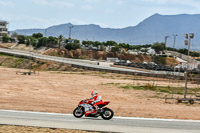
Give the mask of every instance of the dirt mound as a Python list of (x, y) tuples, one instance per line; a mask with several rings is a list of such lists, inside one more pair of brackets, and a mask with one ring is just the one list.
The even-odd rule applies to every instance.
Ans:
[(13, 46), (17, 44), (13, 43), (0, 43), (0, 48), (8, 48)]
[(179, 64), (179, 62), (175, 59), (170, 57), (166, 57), (166, 64), (170, 65), (171, 64), (175, 66)]
[(27, 46), (24, 44), (18, 44), (11, 49), (14, 49), (27, 51), (33, 51), (35, 49), (31, 46)]
[(0, 66), (3, 66), (11, 68), (27, 69), (32, 68), (33, 70), (42, 71), (86, 71), (81, 69), (75, 68), (74, 69), (71, 65), (67, 64), (52, 62), (44, 62), (37, 60), (31, 60), (23, 58), (18, 58), (10, 56), (1, 55), (0, 58)]
[(34, 47), (29, 45), (29, 46), (24, 45), (26, 44), (18, 44), (14, 46), (13, 45), (12, 49), (21, 50), (27, 51), (31, 51), (37, 53), (43, 54), (45, 52), (49, 50), (47, 49), (51, 49), (46, 47), (41, 47), (37, 49), (34, 49)]
[(70, 58), (86, 59), (91, 59), (106, 60), (107, 56), (108, 55), (104, 52), (100, 51), (84, 50), (79, 49), (75, 50), (73, 50), (69, 51), (65, 49), (60, 49), (52, 48), (42, 54), (46, 55), (57, 56), (58, 56)]
[(1, 46), (0, 47), (1, 48), (5, 48), (7, 47)]
[(41, 65), (41, 62), (39, 66), (38, 64), (34, 66), (33, 65), (34, 70), (41, 71), (74, 71), (72, 72), (81, 71), (86, 71), (81, 69), (75, 68), (74, 68), (69, 64), (58, 63), (52, 62), (48, 62), (46, 63), (42, 63)]
[(42, 54), (54, 56), (58, 56), (70, 58), (84, 59), (88, 59), (88, 60), (92, 59), (101, 60), (105, 60), (108, 58), (116, 58), (124, 60), (129, 60), (133, 62), (141, 63), (146, 62), (153, 62), (151, 61), (158, 63), (156, 64), (169, 65), (177, 65), (179, 62), (175, 59), (171, 57), (158, 57), (160, 56), (153, 57), (149, 55), (137, 55), (122, 53), (121, 54), (109, 53), (103, 51), (81, 50), (83, 49), (73, 50), (69, 51), (65, 49), (60, 49), (52, 48)]

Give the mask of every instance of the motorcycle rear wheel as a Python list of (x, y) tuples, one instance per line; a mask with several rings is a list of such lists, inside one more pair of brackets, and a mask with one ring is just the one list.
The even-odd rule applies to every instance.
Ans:
[(105, 120), (109, 120), (114, 116), (114, 112), (110, 109), (108, 108), (104, 108), (103, 110), (103, 114), (102, 112), (101, 117)]
[(84, 108), (82, 107), (78, 107), (74, 109), (73, 114), (76, 118), (81, 118), (84, 114)]

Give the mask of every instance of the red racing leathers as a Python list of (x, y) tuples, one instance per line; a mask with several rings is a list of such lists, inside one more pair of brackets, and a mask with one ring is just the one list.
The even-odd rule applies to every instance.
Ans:
[(96, 95), (93, 95), (93, 97), (88, 99), (89, 100), (94, 100), (94, 102), (92, 102), (92, 104), (94, 107), (99, 105), (103, 103), (101, 96), (100, 97), (97, 93)]

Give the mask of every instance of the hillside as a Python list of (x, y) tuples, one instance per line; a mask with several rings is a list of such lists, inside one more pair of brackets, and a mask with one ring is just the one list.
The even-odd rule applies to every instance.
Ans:
[(176, 66), (179, 62), (174, 58), (170, 57), (153, 57), (149, 55), (136, 55), (123, 53), (119, 54), (109, 53), (101, 51), (82, 50), (81, 49), (73, 50), (69, 51), (65, 49), (53, 49), (53, 48), (47, 51), (42, 54), (54, 56), (58, 56), (70, 58), (83, 59), (89, 60), (92, 59), (101, 60), (105, 60), (108, 58), (117, 58), (123, 60), (129, 60), (133, 62), (141, 63), (146, 62), (153, 62), (151, 61), (158, 63), (156, 64), (168, 65), (168, 66), (172, 65)]
[[(184, 33), (195, 33), (195, 37), (192, 42), (192, 49), (199, 49), (200, 51), (200, 47), (199, 45), (200, 41), (197, 36), (200, 36), (199, 30), (200, 32), (200, 16), (199, 14), (193, 15), (186, 14), (174, 15), (166, 15), (154, 14), (137, 25), (119, 29), (105, 28), (103, 28), (97, 25), (92, 24), (88, 25), (75, 25), (72, 29), (72, 38), (75, 38), (81, 40), (94, 40), (101, 41), (114, 40), (114, 41), (127, 43), (134, 44), (151, 44), (158, 41), (160, 42), (164, 42), (164, 37), (167, 35), (171, 36), (170, 37), (167, 44), (172, 47), (174, 38), (173, 38), (172, 34), (176, 34), (178, 35), (176, 43), (176, 48), (181, 48), (185, 47), (184, 44)], [(33, 33), (37, 33), (39, 32), (44, 34), (45, 36), (45, 30), (46, 32), (46, 36), (59, 36), (60, 34), (66, 37), (70, 36), (69, 35), (69, 25), (73, 25), (69, 23), (66, 24), (56, 25), (48, 28), (46, 29), (19, 29), (14, 31), (18, 33), (19, 34), (28, 35), (32, 35)]]
[(40, 71), (68, 71), (75, 72), (73, 71), (80, 72), (84, 70), (76, 68), (73, 68), (71, 65), (67, 64), (51, 62), (45, 61), (33, 60), (22, 58), (15, 57), (13, 56), (9, 56), (5, 54), (0, 54), (0, 66), (5, 67), (12, 68), (16, 68), (20, 70), (21, 69), (29, 69), (30, 67), (31, 66), (33, 70)]

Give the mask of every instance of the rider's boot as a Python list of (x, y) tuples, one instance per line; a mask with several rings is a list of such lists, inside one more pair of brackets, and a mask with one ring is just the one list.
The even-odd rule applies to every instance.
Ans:
[(94, 111), (99, 113), (100, 109), (97, 105), (95, 106), (93, 106)]
[(95, 106), (95, 111), (96, 109), (97, 113), (101, 113), (102, 111), (102, 109), (97, 106)]

